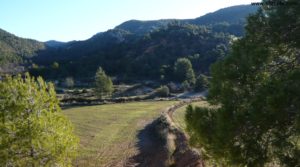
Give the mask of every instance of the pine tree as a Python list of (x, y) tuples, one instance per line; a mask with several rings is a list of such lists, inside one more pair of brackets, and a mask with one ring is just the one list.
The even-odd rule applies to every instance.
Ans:
[[(264, 10), (260, 10), (254, 15), (249, 17), (245, 37), (237, 41), (233, 44), (231, 53), (225, 59), (214, 64), (211, 71), (212, 77), (209, 89), (209, 100), (211, 104), (216, 104), (221, 107), (216, 109), (198, 108), (188, 107), (186, 118), (187, 122), (187, 126), (193, 142), (204, 147), (208, 154), (216, 159), (224, 166), (264, 166), (270, 162), (274, 163), (278, 166), (300, 166), (300, 96), (300, 81), (299, 40), (295, 38), (300, 34), (299, 26), (295, 26), (296, 22), (291, 22), (287, 20), (297, 20), (300, 16), (298, 10), (300, 4), (297, 3), (291, 6), (287, 5), (276, 6)], [(296, 2), (293, 0), (289, 0), (285, 2)]]
[(113, 91), (113, 84), (110, 78), (106, 75), (104, 70), (100, 67), (99, 67), (95, 75), (95, 90), (96, 94), (99, 98), (103, 98), (103, 96), (108, 95), (110, 95)]
[(209, 82), (207, 76), (206, 76), (202, 74), (201, 74), (197, 77), (196, 81), (195, 86), (194, 90), (195, 88), (195, 91), (199, 91), (197, 92), (203, 91), (203, 90), (208, 88), (208, 84)]
[(194, 70), (193, 70), (191, 62), (186, 58), (180, 58), (175, 62), (174, 69), (174, 76), (178, 81), (182, 82), (187, 81), (190, 85), (194, 85), (195, 83), (195, 77)]
[(74, 136), (71, 123), (65, 118), (61, 112), (53, 85), (45, 83), (42, 78), (33, 79), (27, 73), (24, 80), (20, 75), (16, 77), (7, 77), (0, 81), (0, 166), (71, 166), (71, 159), (75, 154), (78, 142), (78, 138)]

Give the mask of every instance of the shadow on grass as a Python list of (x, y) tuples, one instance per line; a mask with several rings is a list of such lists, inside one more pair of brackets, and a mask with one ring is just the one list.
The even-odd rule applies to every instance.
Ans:
[(148, 124), (145, 128), (139, 131), (137, 135), (138, 141), (135, 146), (138, 148), (139, 153), (136, 155), (132, 157), (130, 157), (125, 166), (128, 167), (133, 167), (131, 166), (140, 167), (166, 167), (167, 162), (169, 157), (167, 148), (165, 146), (166, 141), (157, 133), (157, 129), (159, 125), (159, 119), (155, 119), (152, 123)]

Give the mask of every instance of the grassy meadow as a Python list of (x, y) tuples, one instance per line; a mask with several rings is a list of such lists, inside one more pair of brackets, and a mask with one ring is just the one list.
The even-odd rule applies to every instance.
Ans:
[(74, 166), (122, 166), (126, 159), (137, 153), (137, 149), (135, 145), (137, 141), (136, 135), (139, 130), (143, 129), (145, 125), (151, 122), (155, 118), (159, 116), (163, 110), (169, 106), (173, 105), (177, 101), (159, 101), (155, 102), (137, 102), (116, 104), (112, 104), (92, 106), (77, 107), (66, 109), (62, 112), (71, 120), (75, 127), (75, 133), (80, 137), (80, 146), (77, 158), (74, 162)]

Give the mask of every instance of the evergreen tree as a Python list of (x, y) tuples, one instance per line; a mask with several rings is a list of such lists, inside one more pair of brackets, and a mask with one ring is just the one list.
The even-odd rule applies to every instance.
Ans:
[(205, 75), (201, 74), (197, 77), (196, 81), (195, 86), (194, 90), (195, 88), (195, 91), (199, 91), (197, 92), (203, 91), (203, 90), (208, 88), (208, 79)]
[[(296, 22), (290, 22), (289, 19), (294, 20), (300, 18), (299, 7), (299, 2), (292, 5), (266, 6), (265, 10), (261, 10), (254, 15), (248, 18), (248, 22), (246, 36), (233, 44), (230, 56), (212, 66), (212, 79), (210, 83), (209, 94), (209, 99), (211, 103), (220, 106), (218, 109), (196, 108), (188, 107), (186, 118), (189, 132), (193, 142), (204, 147), (208, 154), (214, 157), (224, 166), (264, 166), (271, 161), (279, 166), (300, 166), (300, 96), (300, 79), (299, 40), (295, 38), (300, 32)], [(297, 1), (289, 0), (284, 3), (295, 2)], [(279, 25), (278, 19), (282, 21)]]
[(170, 95), (170, 91), (168, 87), (169, 86), (162, 86), (156, 90), (156, 95), (160, 97), (168, 97)]
[(174, 69), (174, 76), (178, 81), (182, 82), (186, 81), (191, 85), (195, 84), (195, 75), (193, 70), (192, 65), (189, 59), (185, 58), (180, 58), (175, 62)]
[(100, 67), (99, 67), (95, 75), (95, 89), (96, 95), (100, 98), (101, 98), (105, 95), (110, 95), (113, 91), (113, 84), (110, 78), (106, 75), (104, 70)]
[(59, 63), (57, 62), (55, 62), (50, 66), (54, 69), (59, 69)]
[(66, 87), (70, 88), (74, 86), (74, 81), (73, 77), (68, 77), (66, 78), (64, 83)]
[(77, 143), (78, 139), (74, 136), (71, 123), (65, 118), (61, 112), (53, 85), (45, 83), (42, 78), (35, 79), (26, 74), (25, 80), (21, 76), (4, 78), (0, 83), (0, 145), (0, 166), (71, 166), (71, 159), (74, 155), (77, 147)]

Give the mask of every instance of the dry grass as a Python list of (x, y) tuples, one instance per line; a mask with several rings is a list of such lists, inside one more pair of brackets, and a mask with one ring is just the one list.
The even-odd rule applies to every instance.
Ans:
[(158, 102), (138, 102), (118, 104), (112, 104), (95, 106), (77, 107), (64, 110), (64, 114), (75, 124), (75, 133), (80, 137), (80, 147), (77, 159), (74, 162), (74, 166), (122, 166), (122, 164), (127, 158), (136, 154), (137, 150), (135, 146), (136, 140), (137, 142), (136, 135), (139, 130), (143, 129), (146, 124), (152, 121), (155, 117), (159, 116), (162, 110), (176, 103), (175, 101), (162, 101)]

